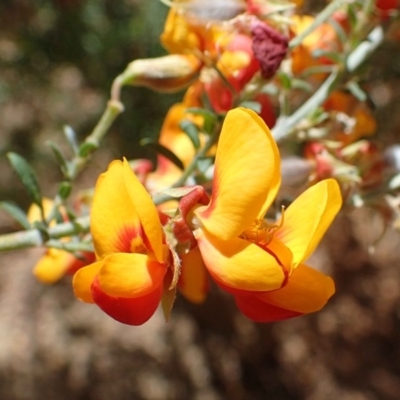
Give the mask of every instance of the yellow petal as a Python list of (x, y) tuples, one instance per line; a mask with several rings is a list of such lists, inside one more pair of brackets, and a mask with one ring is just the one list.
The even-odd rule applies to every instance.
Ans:
[(207, 273), (199, 248), (196, 247), (187, 253), (180, 256), (182, 264), (181, 272), (178, 283), (178, 287), (181, 294), (188, 300), (195, 304), (201, 303), (205, 300), (208, 288), (208, 278)]
[(308, 258), (315, 249), (341, 207), (342, 200), (339, 186), (335, 180), (331, 179), (327, 179), (316, 184), (305, 191), (292, 203), (284, 213), (284, 221), (282, 227), (276, 232), (276, 236), (292, 251), (294, 267), (304, 260)]
[(163, 279), (166, 272), (166, 266), (150, 259), (147, 255), (135, 253), (136, 254), (119, 253), (107, 256), (103, 261), (103, 265), (98, 275), (99, 283), (102, 290), (107, 294), (111, 296), (130, 298), (143, 296), (159, 287)]
[(211, 200), (209, 205), (196, 210), (196, 214), (208, 231), (221, 239), (228, 240), (240, 235), (269, 205), (275, 196), (280, 182), (280, 163), (279, 154), (274, 140), (269, 130), (262, 119), (255, 112), (242, 108), (238, 108), (228, 112), (222, 130), (217, 150)]
[(309, 313), (317, 311), (321, 309), (335, 292), (335, 288), (333, 280), (320, 272), (301, 264), (295, 269), (290, 277), (288, 284), (280, 290), (257, 295), (258, 298), (272, 305), (289, 310), (301, 313)]
[(281, 288), (285, 281), (287, 272), (283, 266), (279, 264), (275, 257), (255, 244), (242, 239), (236, 238), (226, 241), (224, 241), (209, 234), (205, 231), (200, 230), (196, 232), (196, 238), (205, 264), (209, 272), (215, 280), (230, 288), (237, 289), (243, 291), (267, 291)]
[(97, 181), (95, 191), (91, 213), (91, 229), (95, 250), (98, 257), (102, 258), (110, 254), (118, 252), (129, 252), (132, 238), (141, 234), (140, 221), (133, 202), (128, 194), (124, 178), (122, 161), (116, 160), (109, 165), (107, 172), (101, 174)]
[(73, 287), (75, 296), (80, 300), (89, 303), (94, 303), (91, 290), (92, 284), (103, 264), (103, 262), (99, 261), (82, 268), (78, 270), (75, 274), (73, 278)]
[(75, 256), (69, 252), (57, 249), (49, 249), (46, 253), (37, 263), (34, 268), (33, 272), (37, 279), (42, 282), (47, 284), (51, 284), (56, 282), (62, 278), (70, 267), (76, 260)]
[(130, 200), (133, 204), (140, 221), (142, 227), (151, 246), (156, 258), (160, 263), (163, 259), (162, 229), (157, 210), (148, 192), (140, 182), (131, 169), (126, 159), (124, 159), (123, 166), (123, 177), (126, 189)]

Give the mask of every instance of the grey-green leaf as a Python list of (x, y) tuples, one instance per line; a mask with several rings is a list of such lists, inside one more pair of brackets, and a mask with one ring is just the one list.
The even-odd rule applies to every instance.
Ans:
[(0, 208), (7, 212), (8, 214), (22, 226), (26, 229), (28, 230), (32, 228), (30, 223), (29, 222), (25, 213), (25, 212), (16, 205), (12, 203), (7, 201), (2, 201), (4, 202), (0, 202)]
[(53, 152), (54, 155), (56, 159), (65, 178), (69, 178), (68, 174), (69, 172), (68, 166), (68, 162), (63, 155), (61, 150), (58, 145), (51, 141), (46, 142)]
[(191, 141), (195, 149), (199, 149), (200, 145), (199, 130), (198, 126), (196, 125), (191, 121), (187, 119), (184, 119), (180, 121), (180, 127), (187, 135)]
[(12, 166), (18, 175), (32, 201), (36, 204), (42, 209), (42, 197), (40, 187), (36, 175), (34, 171), (27, 161), (21, 156), (15, 153), (9, 152), (7, 156)]
[(153, 139), (146, 138), (141, 140), (140, 143), (143, 147), (149, 148), (162, 155), (168, 159), (173, 163), (179, 168), (184, 171), (184, 166), (182, 161), (170, 150), (159, 143)]

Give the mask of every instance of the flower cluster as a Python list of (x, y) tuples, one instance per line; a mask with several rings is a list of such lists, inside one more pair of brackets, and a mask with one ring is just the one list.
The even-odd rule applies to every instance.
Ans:
[[(280, 185), (280, 156), (275, 142), (263, 120), (252, 110), (239, 108), (229, 111), (223, 125), (216, 154), (211, 197), (200, 187), (187, 188), (171, 218), (157, 209), (148, 193), (135, 175), (126, 160), (112, 162), (107, 172), (100, 176), (96, 186), (91, 214), (91, 230), (97, 258), (96, 262), (79, 270), (74, 277), (74, 288), (76, 296), (83, 301), (96, 304), (105, 312), (120, 322), (135, 325), (142, 324), (151, 317), (163, 297), (177, 286), (184, 296), (193, 301), (200, 302), (205, 298), (209, 276), (225, 291), (232, 294), (240, 310), (252, 320), (263, 322), (288, 318), (319, 310), (334, 293), (333, 280), (323, 274), (306, 266), (304, 262), (315, 248), (341, 207), (341, 196), (337, 182), (328, 178), (307, 190), (284, 211), (278, 221), (263, 219), (276, 196)], [(177, 274), (177, 283), (171, 277)]]

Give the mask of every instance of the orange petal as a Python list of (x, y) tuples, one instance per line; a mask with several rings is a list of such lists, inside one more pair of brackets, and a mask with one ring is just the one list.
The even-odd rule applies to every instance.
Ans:
[(101, 174), (97, 181), (91, 213), (91, 230), (96, 254), (101, 258), (113, 253), (130, 251), (131, 241), (134, 236), (141, 236), (140, 220), (133, 202), (131, 200), (124, 180), (123, 165), (121, 161), (115, 160), (109, 166), (107, 172)]
[(245, 295), (243, 296), (235, 296), (235, 301), (237, 306), (242, 313), (247, 317), (253, 321), (262, 323), (269, 322), (277, 321), (287, 319), (303, 315), (300, 313), (274, 306), (263, 301), (253, 295)]
[(104, 262), (99, 261), (78, 270), (75, 274), (73, 278), (73, 287), (75, 296), (80, 300), (87, 303), (94, 303), (92, 295), (91, 287), (94, 280), (97, 276)]
[(217, 281), (230, 288), (249, 291), (267, 291), (281, 288), (285, 281), (287, 272), (283, 266), (279, 264), (275, 257), (255, 244), (242, 239), (236, 238), (226, 241), (221, 240), (203, 231), (200, 230), (196, 232), (196, 238), (205, 264), (212, 277)]
[(276, 233), (276, 237), (280, 239), (293, 253), (293, 260), (294, 266), (307, 259), (315, 249), (336, 215), (340, 209), (342, 202), (341, 194), (339, 186), (334, 179), (327, 179), (316, 184), (305, 191), (292, 203), (284, 213), (284, 221), (282, 226)]
[(130, 200), (133, 204), (140, 221), (145, 234), (154, 253), (156, 258), (160, 263), (163, 259), (162, 230), (161, 224), (160, 222), (157, 209), (152, 200), (150, 195), (132, 171), (126, 159), (123, 160), (123, 178), (128, 195)]
[(123, 253), (115, 253), (104, 258), (102, 267), (98, 274), (99, 283), (103, 291), (110, 296), (131, 298), (145, 295), (152, 291), (162, 283), (166, 270), (165, 265), (150, 259), (147, 255), (136, 253), (131, 254)]
[(255, 112), (242, 108), (238, 108), (228, 112), (222, 130), (217, 150), (211, 200), (209, 205), (196, 210), (196, 214), (206, 229), (212, 234), (224, 240), (231, 239), (239, 235), (266, 211), (275, 196), (280, 184), (280, 163), (279, 154), (274, 140), (269, 130), (262, 119)]
[(335, 288), (333, 280), (329, 277), (316, 270), (301, 264), (293, 272), (289, 279), (288, 284), (281, 289), (276, 291), (256, 295), (259, 299), (274, 306), (283, 308), (303, 314), (310, 313), (320, 310), (326, 304), (329, 299), (335, 292)]
[(182, 263), (182, 268), (178, 283), (178, 287), (180, 292), (185, 298), (193, 303), (202, 303), (206, 297), (208, 289), (208, 278), (207, 273), (199, 248), (196, 247), (187, 253), (180, 256)]
[(140, 297), (130, 298), (120, 298), (107, 295), (101, 288), (97, 278), (96, 278), (92, 286), (92, 294), (95, 302), (103, 311), (116, 320), (122, 323), (136, 326), (145, 323), (155, 312), (160, 302), (162, 294), (162, 285), (161, 285), (145, 295)]

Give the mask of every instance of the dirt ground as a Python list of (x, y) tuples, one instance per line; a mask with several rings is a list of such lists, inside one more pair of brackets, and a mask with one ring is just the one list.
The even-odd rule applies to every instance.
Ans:
[(194, 306), (179, 298), (169, 323), (165, 323), (160, 311), (143, 327), (129, 327), (115, 322), (93, 306), (81, 303), (74, 299), (68, 279), (52, 287), (44, 287), (35, 281), (29, 271), (41, 253), (40, 249), (1, 254), (0, 262), (0, 398), (12, 400), (62, 399), (69, 400), (120, 400), (131, 399), (262, 400), (266, 399), (283, 400), (398, 400), (400, 391), (400, 280), (399, 234), (389, 231), (372, 255), (367, 251), (368, 246), (382, 227), (380, 219), (368, 211), (360, 210), (338, 219), (309, 263), (333, 275), (338, 291), (326, 308), (316, 314), (273, 324), (254, 324), (237, 312), (231, 298), (215, 288), (204, 305)]

